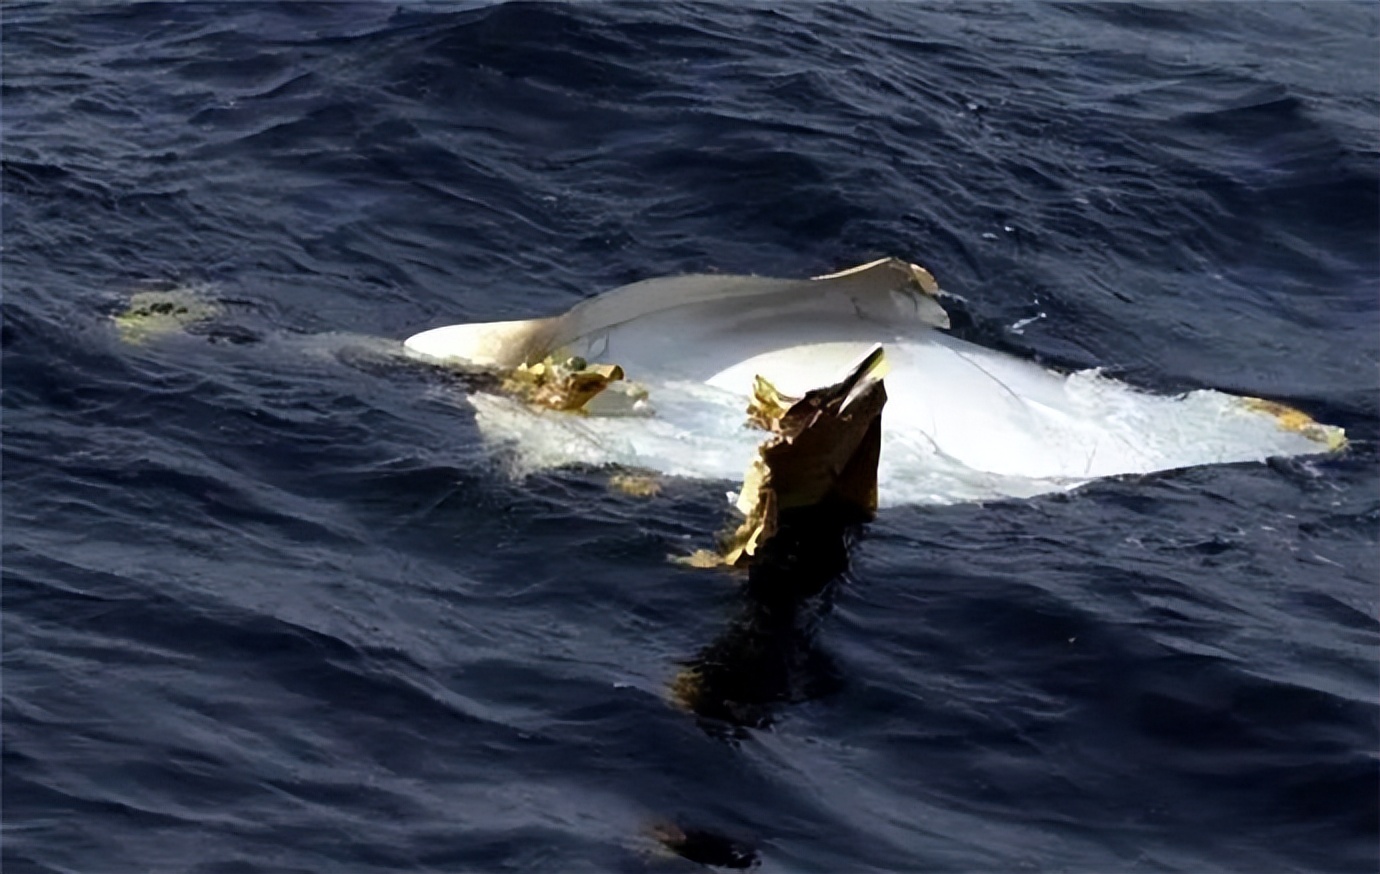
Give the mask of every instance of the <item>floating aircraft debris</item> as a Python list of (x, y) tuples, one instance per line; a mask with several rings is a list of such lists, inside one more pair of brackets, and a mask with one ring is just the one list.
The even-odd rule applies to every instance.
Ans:
[(886, 365), (882, 346), (875, 346), (839, 382), (809, 391), (800, 399), (784, 396), (766, 379), (758, 375), (747, 410), (748, 422), (772, 435), (759, 445), (757, 454), (748, 467), (736, 504), (744, 519), (724, 540), (719, 554), (699, 550), (684, 561), (692, 566), (743, 566), (755, 558), (762, 546), (779, 532), (782, 514), (815, 507), (840, 519), (860, 520), (872, 517), (877, 508), (877, 474), (881, 445), (882, 411), (887, 397), (882, 381)]
[[(1214, 464), (1333, 452), (1346, 445), (1344, 432), (1279, 403), (1203, 389), (1173, 396), (1145, 392), (1091, 370), (1067, 374), (951, 336), (939, 286), (925, 269), (896, 259), (883, 259), (830, 275), (801, 280), (725, 275), (689, 275), (646, 280), (597, 295), (552, 318), (450, 325), (418, 333), (404, 342), (409, 354), (438, 363), (500, 372), (509, 387), (564, 361), (567, 377), (579, 384), (568, 407), (544, 402), (525, 383), (510, 391), (476, 392), (467, 397), (485, 437), (515, 448), (519, 473), (571, 464), (604, 464), (666, 475), (728, 480), (747, 479), (738, 502), (747, 519), (763, 521), (757, 535), (734, 535), (719, 560), (736, 565), (770, 527), (762, 483), (771, 482), (776, 502), (807, 500), (779, 489), (789, 478), (775, 472), (774, 464), (799, 465), (811, 451), (835, 479), (813, 479), (798, 495), (833, 499), (875, 484), (874, 504), (938, 504), (1034, 495), (1071, 489), (1097, 478)], [(863, 381), (881, 397), (854, 412), (876, 408), (876, 421), (841, 427), (809, 406), (815, 424), (800, 431), (803, 399), (830, 397), (834, 415), (863, 401), (843, 401)], [(851, 459), (874, 430), (866, 451), (871, 477), (852, 472), (839, 484), (838, 459)], [(855, 363), (884, 360), (890, 368), (883, 391), (877, 372), (862, 381)], [(622, 382), (622, 401), (598, 408), (609, 386)]]

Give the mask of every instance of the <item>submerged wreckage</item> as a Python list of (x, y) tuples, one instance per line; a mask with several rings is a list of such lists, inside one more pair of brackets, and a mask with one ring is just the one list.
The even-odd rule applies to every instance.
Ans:
[(602, 293), (552, 318), (454, 325), (421, 332), (404, 343), (409, 353), (435, 362), (495, 372), (502, 389), (474, 393), (469, 399), (485, 438), (512, 444), (525, 471), (576, 463), (616, 465), (643, 473), (745, 481), (736, 503), (745, 519), (716, 553), (698, 553), (691, 563), (740, 565), (749, 561), (775, 532), (780, 514), (797, 508), (826, 506), (866, 518), (881, 504), (941, 503), (1034, 495), (1073, 488), (1100, 477), (1336, 451), (1346, 443), (1343, 432), (1278, 403), (1205, 390), (1174, 396), (1152, 395), (1091, 371), (1066, 374), (950, 336), (938, 286), (927, 270), (893, 258), (806, 280), (720, 275), (691, 275), (647, 280)]

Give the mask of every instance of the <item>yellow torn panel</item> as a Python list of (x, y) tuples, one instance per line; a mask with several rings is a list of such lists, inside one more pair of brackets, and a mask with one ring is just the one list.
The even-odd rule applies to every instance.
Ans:
[(624, 378), (624, 371), (616, 365), (598, 364), (591, 365), (579, 358), (558, 359), (554, 356), (550, 356), (537, 363), (520, 365), (506, 374), (502, 384), (505, 391), (534, 405), (556, 410), (572, 412), (581, 411), (589, 401), (606, 389), (610, 383)]

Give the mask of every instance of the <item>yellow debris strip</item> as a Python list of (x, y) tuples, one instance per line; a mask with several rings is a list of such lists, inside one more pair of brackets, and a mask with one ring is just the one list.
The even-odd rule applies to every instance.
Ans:
[(1347, 442), (1344, 429), (1319, 423), (1303, 412), (1278, 402), (1252, 397), (1242, 397), (1241, 405), (1248, 410), (1272, 416), (1281, 429), (1299, 434), (1326, 447), (1330, 451), (1337, 451), (1346, 446)]

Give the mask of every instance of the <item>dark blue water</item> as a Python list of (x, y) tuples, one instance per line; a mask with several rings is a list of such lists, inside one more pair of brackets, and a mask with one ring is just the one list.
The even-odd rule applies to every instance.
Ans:
[[(17, 872), (694, 871), (700, 861), (772, 871), (1371, 872), (1380, 864), (1377, 379), (1380, 362), (1380, 14), (1374, 4), (996, 5), (480, 5), (367, 3), (6, 4), (3, 11), (3, 865)], [(1112, 482), (1036, 501), (890, 511), (795, 567), (811, 597), (782, 602), (725, 575), (668, 564), (725, 523), (724, 484), (673, 483), (650, 501), (608, 492), (601, 471), (575, 470), (513, 482), (439, 375), (352, 350), (351, 335), (400, 338), (439, 323), (543, 315), (628, 280), (694, 270), (810, 276), (889, 254), (923, 263), (966, 302), (965, 330), (989, 343), (1066, 367), (1095, 366), (1162, 391), (1207, 386), (1284, 400), (1351, 432), (1353, 447), (1338, 458), (1202, 469)], [(110, 322), (135, 291), (195, 285), (224, 309), (214, 326), (131, 345)], [(684, 671), (700, 679), (694, 711), (675, 706), (671, 690)]]

